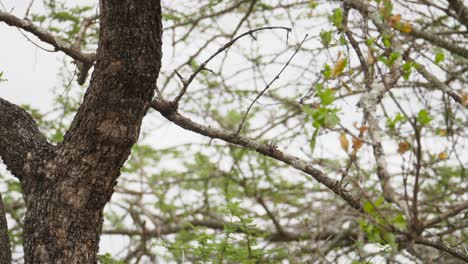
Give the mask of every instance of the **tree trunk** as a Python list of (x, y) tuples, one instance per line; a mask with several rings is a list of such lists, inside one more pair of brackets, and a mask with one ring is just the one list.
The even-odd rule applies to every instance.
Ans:
[(0, 264), (7, 264), (11, 263), (11, 252), (10, 243), (8, 235), (8, 230), (5, 212), (1, 195), (0, 196)]
[(50, 145), (40, 133), (31, 117), (20, 108), (0, 99), (0, 110), (10, 111), (8, 117), (0, 113), (0, 139), (0, 155), (11, 172), (21, 180), (27, 210), (24, 225), (24, 250), (26, 263), (96, 263), (99, 240), (103, 218), (103, 209), (113, 193), (113, 188), (120, 173), (120, 169), (130, 153), (131, 148), (138, 138), (142, 120), (148, 109), (153, 96), (162, 56), (161, 47), (161, 37), (162, 33), (160, 1), (147, 0), (143, 1), (132, 0), (122, 1), (101, 0), (100, 5), (100, 32), (96, 63), (89, 87), (74, 119), (62, 143), (56, 146)]

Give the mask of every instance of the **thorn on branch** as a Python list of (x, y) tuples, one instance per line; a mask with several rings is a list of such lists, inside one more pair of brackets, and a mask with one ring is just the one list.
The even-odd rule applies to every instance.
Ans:
[(216, 74), (217, 74), (214, 70), (204, 67), (203, 66), (203, 70), (205, 70), (211, 73)]

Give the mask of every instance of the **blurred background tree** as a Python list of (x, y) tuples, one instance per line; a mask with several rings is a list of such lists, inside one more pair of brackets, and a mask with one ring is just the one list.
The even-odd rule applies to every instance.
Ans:
[[(100, 262), (105, 263), (354, 263), (461, 263), (468, 260), (467, 243), (468, 209), (466, 176), (468, 107), (467, 74), (468, 6), (460, 0), (443, 1), (355, 0), (332, 1), (268, 0), (204, 0), (200, 1), (163, 1), (163, 61), (152, 111), (145, 117), (142, 133), (123, 169), (111, 201), (106, 207)], [(35, 1), (27, 18), (70, 47), (80, 50), (80, 54), (93, 54), (97, 45), (99, 10), (96, 6), (60, 1)], [(64, 85), (54, 91), (55, 104), (46, 111), (26, 107), (52, 142), (60, 142), (79, 105), (88, 83), (86, 76), (93, 60), (65, 56), (61, 75)], [(3, 197), (15, 262), (22, 262), (21, 238), (24, 203), (18, 181), (2, 170)]]

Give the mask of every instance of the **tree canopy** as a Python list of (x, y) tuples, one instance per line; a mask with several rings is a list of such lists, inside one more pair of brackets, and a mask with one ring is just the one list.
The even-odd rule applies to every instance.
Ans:
[[(467, 242), (468, 208), (467, 192), (468, 120), (467, 62), (468, 6), (461, 0), (347, 0), (337, 1), (289, 0), (216, 0), (186, 1), (162, 1), (163, 57), (151, 53), (134, 59), (155, 75), (161, 66), (154, 96), (143, 122), (140, 135), (121, 171), (112, 198), (105, 208), (99, 262), (104, 263), (375, 263), (385, 260), (389, 263), (460, 263), (468, 260)], [(121, 67), (117, 61), (106, 59), (95, 65), (97, 48), (106, 47), (110, 53), (138, 45), (153, 45), (144, 41), (136, 42), (130, 37), (113, 50), (105, 43), (113, 43), (111, 30), (107, 41), (99, 42), (101, 10), (94, 1), (88, 5), (70, 1), (44, 0), (31, 3), (24, 18), (4, 10), (0, 12), (0, 21), (20, 29), (36, 46), (62, 53), (65, 66), (61, 69), (63, 85), (53, 90), (54, 104), (48, 109), (36, 109), (28, 105), (21, 106), (33, 117), (40, 130), (53, 145), (60, 145), (80, 129), (80, 123), (92, 119), (85, 110), (77, 112), (90, 83), (90, 75), (96, 67), (112, 71)], [(6, 169), (0, 176), (4, 209), (14, 262), (23, 262), (23, 221), (26, 209), (22, 186)], [(122, 121), (144, 114), (130, 107), (116, 112)], [(114, 89), (95, 97), (95, 106), (102, 100), (112, 101)], [(152, 76), (138, 75), (133, 85), (150, 82)], [(135, 74), (102, 79), (98, 81), (111, 83)], [(0, 69), (2, 84), (8, 81), (8, 69)], [(153, 23), (150, 16), (142, 16), (138, 23)], [(127, 105), (143, 103), (137, 100), (128, 100)], [(133, 24), (121, 24), (131, 32)], [(109, 246), (105, 241), (120, 241)]]

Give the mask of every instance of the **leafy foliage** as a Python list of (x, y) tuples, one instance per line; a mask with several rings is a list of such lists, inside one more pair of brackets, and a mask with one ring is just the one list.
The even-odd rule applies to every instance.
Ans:
[[(201, 1), (163, 1), (164, 43), (165, 58), (157, 87), (165, 98), (173, 98), (181, 91), (181, 82), (203, 67), (179, 103), (179, 112), (195, 122), (221, 131), (238, 142), (241, 136), (266, 146), (278, 157), (295, 156), (287, 164), (261, 154), (257, 145), (246, 147), (226, 143), (215, 137), (207, 139), (167, 125), (168, 121), (155, 112), (149, 112), (140, 139), (124, 167), (112, 200), (105, 210), (103, 236), (125, 238), (118, 249), (102, 247), (101, 263), (136, 263), (140, 261), (178, 263), (307, 263), (324, 262), (369, 263), (382, 260), (407, 263), (432, 262), (456, 263), (451, 255), (418, 243), (418, 239), (436, 239), (454, 250), (462, 248), (467, 234), (458, 224), (466, 220), (466, 209), (460, 210), (431, 225), (426, 223), (466, 203), (466, 111), (466, 58), (450, 49), (452, 45), (462, 48), (463, 27), (446, 2), (443, 7), (428, 5), (420, 1), (411, 2), (386, 0), (370, 1), (371, 11), (361, 12), (359, 8), (329, 1), (238, 1), (205, 0)], [(70, 45), (75, 45), (80, 33), (84, 31), (79, 47), (84, 51), (95, 51), (99, 29), (94, 6), (46, 0), (43, 12), (31, 15), (31, 20)], [(72, 67), (67, 63), (62, 72), (63, 86), (54, 90), (54, 106), (46, 112), (27, 105), (21, 106), (31, 114), (51, 142), (60, 144), (86, 89), (68, 81), (74, 77)], [(24, 204), (19, 183), (2, 171), (2, 194), (10, 222), (10, 236), (15, 250), (20, 252)], [(203, 62), (226, 43), (247, 30), (273, 25), (293, 26), (293, 33), (269, 30), (254, 33), (225, 50), (206, 66)], [(357, 197), (362, 210), (354, 210), (342, 198), (345, 190)], [(292, 52), (306, 33), (310, 33), (294, 60), (288, 61)], [(442, 33), (444, 37), (434, 36), (422, 38), (412, 33), (421, 31)], [(246, 109), (262, 91), (262, 95), (246, 116)], [(290, 167), (298, 164), (313, 173), (300, 172)], [(376, 128), (369, 118), (369, 113), (376, 115)], [(242, 120), (246, 120), (242, 132), (236, 133)], [(390, 175), (387, 182), (381, 175), (384, 170)], [(326, 180), (317, 180), (316, 174), (324, 175)], [(278, 72), (285, 64), (287, 69), (279, 76)], [(395, 197), (387, 194), (388, 190), (396, 191)], [(420, 217), (415, 219), (414, 204)]]

